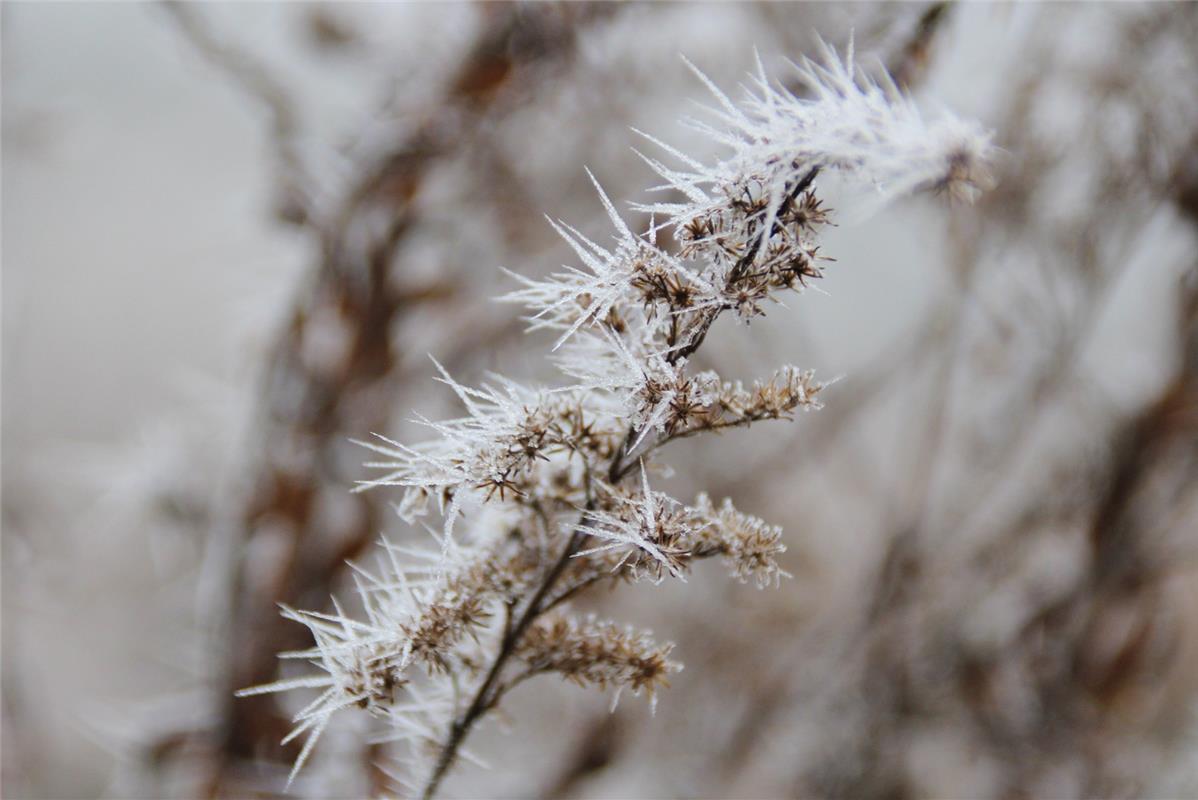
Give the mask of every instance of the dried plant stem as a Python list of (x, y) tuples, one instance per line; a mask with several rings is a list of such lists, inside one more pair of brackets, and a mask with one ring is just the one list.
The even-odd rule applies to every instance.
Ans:
[(454, 762), (461, 746), (476, 721), (498, 701), (500, 692), (492, 692), (504, 666), (513, 654), (520, 639), (535, 619), (554, 604), (542, 605), (586, 537), (585, 533), (575, 530), (561, 555), (545, 576), (530, 599), (519, 619), (503, 638), (498, 652), (466, 711), (456, 719), (451, 726), (448, 737), (439, 754), (433, 771), (422, 793), (422, 797), (428, 800), (434, 796), (445, 775)]
[[(433, 798), (475, 722), (495, 705), (505, 691), (519, 683), (519, 679), (506, 685), (497, 684), (500, 675), (529, 627), (540, 615), (563, 603), (598, 580), (594, 578), (572, 587), (551, 599), (551, 593), (570, 562), (588, 536), (581, 528), (593, 506), (593, 500), (589, 499), (575, 524), (569, 540), (561, 555), (545, 575), (530, 598), (518, 620), (512, 626), (509, 606), (503, 635), (498, 651), (466, 710), (453, 721), (422, 795), (427, 800)], [(607, 477), (609, 483), (615, 486), (631, 473), (638, 460), (631, 457), (639, 431), (634, 425), (629, 427), (608, 468)], [(697, 328), (686, 345), (670, 354), (667, 360), (674, 363), (698, 350), (711, 326), (726, 308), (721, 306), (712, 310)], [(656, 450), (671, 441), (699, 432), (699, 430), (657, 436), (643, 451), (647, 453)], [(721, 425), (716, 425), (704, 430), (737, 426), (736, 421)], [(809, 184), (816, 171), (812, 170), (802, 184)]]

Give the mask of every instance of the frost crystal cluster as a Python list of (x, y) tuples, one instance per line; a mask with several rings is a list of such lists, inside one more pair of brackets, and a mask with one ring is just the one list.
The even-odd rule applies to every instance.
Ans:
[(460, 419), (427, 423), (435, 438), (413, 446), (382, 439), (368, 444), (381, 475), (360, 487), (404, 486), (399, 513), (410, 522), (436, 509), (444, 524), (432, 529), (433, 546), (412, 548), (386, 543), (375, 570), (357, 569), (361, 614), (285, 611), (310, 629), (316, 646), (284, 657), (311, 661), (321, 673), (246, 690), (245, 694), (307, 687), (323, 690), (297, 717), (292, 737), (308, 735), (294, 770), (298, 771), (335, 712), (357, 707), (381, 721), (385, 740), (412, 744), (406, 790), (433, 795), (475, 723), (498, 705), (508, 691), (530, 677), (552, 672), (579, 684), (653, 696), (681, 666), (670, 660), (671, 646), (609, 621), (570, 615), (569, 602), (587, 587), (624, 581), (684, 579), (696, 559), (719, 558), (735, 579), (767, 586), (783, 578), (781, 529), (701, 494), (691, 505), (652, 489), (649, 477), (666, 444), (679, 438), (793, 416), (819, 407), (822, 385), (810, 372), (788, 365), (746, 387), (689, 363), (722, 313), (750, 320), (783, 292), (800, 291), (823, 274), (818, 237), (833, 215), (818, 195), (822, 182), (829, 179), (886, 199), (926, 187), (965, 195), (982, 181), (988, 139), (978, 128), (947, 115), (930, 123), (888, 82), (871, 82), (829, 48), (819, 63), (805, 61), (798, 69), (806, 90), (800, 97), (769, 82), (759, 64), (746, 99), (736, 104), (700, 74), (717, 101), (709, 121), (690, 124), (728, 149), (726, 157), (708, 165), (651, 138), (677, 166), (645, 158), (674, 200), (636, 207), (655, 218), (643, 235), (635, 234), (596, 182), (615, 240), (601, 245), (564, 222), (551, 221), (577, 257), (577, 265), (543, 280), (524, 279), (505, 299), (526, 306), (530, 328), (554, 333), (553, 357), (568, 379), (562, 387), (533, 389), (499, 376), (479, 388), (464, 387), (440, 370), (466, 411)]

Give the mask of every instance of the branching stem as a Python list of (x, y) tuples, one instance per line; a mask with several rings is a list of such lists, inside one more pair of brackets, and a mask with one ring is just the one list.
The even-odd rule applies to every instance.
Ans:
[(477, 690), (470, 705), (464, 713), (455, 719), (450, 728), (449, 735), (439, 754), (435, 767), (422, 793), (422, 797), (428, 800), (434, 796), (447, 771), (452, 765), (462, 744), (478, 718), (491, 708), (498, 699), (498, 693), (492, 691), (505, 665), (514, 652), (520, 639), (535, 619), (545, 610), (542, 605), (587, 534), (577, 530), (577, 526), (561, 555), (546, 575), (529, 601), (519, 619), (507, 632), (486, 676)]

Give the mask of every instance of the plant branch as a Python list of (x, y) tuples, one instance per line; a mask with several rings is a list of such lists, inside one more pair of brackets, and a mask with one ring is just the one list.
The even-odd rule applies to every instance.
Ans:
[(428, 799), (434, 797), (444, 776), (455, 760), (461, 745), (478, 718), (492, 707), (497, 697), (492, 697), (492, 689), (520, 639), (539, 614), (543, 612), (542, 603), (558, 580), (586, 535), (576, 528), (561, 555), (546, 575), (530, 599), (519, 619), (503, 637), (500, 648), (486, 676), (476, 691), (469, 708), (451, 724), (448, 738), (442, 748), (433, 771), (422, 793), (422, 797)]

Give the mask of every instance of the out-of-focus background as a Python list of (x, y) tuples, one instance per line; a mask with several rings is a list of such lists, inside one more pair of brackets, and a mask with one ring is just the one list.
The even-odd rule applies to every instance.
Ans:
[[(703, 357), (728, 377), (753, 378), (787, 360), (836, 377), (823, 410), (787, 425), (684, 446), (671, 485), (684, 495), (704, 489), (787, 528), (789, 581), (763, 593), (702, 571), (686, 585), (637, 589), (588, 600), (595, 610), (652, 627), (686, 665), (652, 715), (633, 699), (609, 714), (608, 699), (545, 680), (504, 709), (515, 736), (490, 727), (474, 748), (492, 769), (462, 765), (445, 787), (452, 796), (633, 797), (1198, 797), (1198, 6), (1192, 4), (996, 6), (984, 4), (3, 4), (3, 793), (10, 798), (276, 796), (294, 751), (279, 747), (288, 711), (267, 700), (232, 700), (231, 690), (274, 678), (277, 651), (305, 646), (302, 628), (277, 618), (277, 602), (321, 609), (380, 535), (420, 536), (391, 513), (387, 491), (349, 495), (364, 457), (348, 438), (419, 436), (410, 413), (453, 414), (452, 399), (431, 380), (430, 353), (468, 383), (494, 368), (521, 379), (549, 379), (545, 341), (521, 334), (512, 309), (489, 300), (509, 286), (497, 266), (541, 274), (571, 259), (541, 216), (547, 211), (604, 236), (603, 216), (582, 167), (589, 165), (614, 198), (643, 199), (653, 177), (631, 150), (636, 126), (701, 157), (711, 154), (678, 121), (705, 92), (678, 57), (681, 53), (732, 92), (758, 53), (778, 80), (821, 37), (886, 70), (930, 113), (943, 105), (996, 131), (995, 188), (971, 207), (924, 195), (871, 215), (844, 208), (822, 251), (836, 259), (817, 288), (751, 325), (722, 327)], [(293, 793), (317, 797), (367, 797), (388, 757), (350, 724), (327, 735)]]

